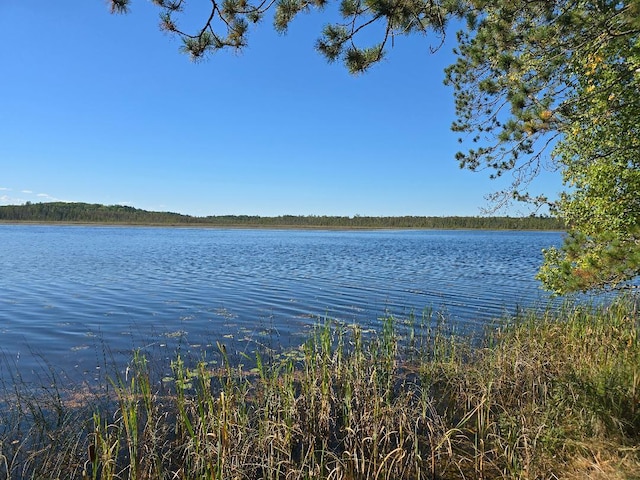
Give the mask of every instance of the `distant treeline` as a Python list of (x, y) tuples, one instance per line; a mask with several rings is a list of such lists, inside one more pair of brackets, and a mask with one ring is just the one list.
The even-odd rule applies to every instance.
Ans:
[(27, 203), (23, 205), (0, 206), (0, 221), (7, 222), (87, 223), (140, 225), (212, 226), (229, 227), (255, 227), (328, 228), (371, 228), (462, 229), (531, 230), (564, 230), (564, 224), (556, 218), (536, 216), (522, 217), (465, 217), (461, 216), (445, 217), (401, 216), (394, 217), (344, 216), (300, 216), (288, 215), (272, 217), (233, 215), (198, 217), (168, 212), (153, 212), (126, 206), (60, 202), (38, 203)]

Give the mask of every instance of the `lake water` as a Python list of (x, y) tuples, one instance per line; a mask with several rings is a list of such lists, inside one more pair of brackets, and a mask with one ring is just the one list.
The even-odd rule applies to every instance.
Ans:
[(446, 313), (461, 329), (472, 329), (523, 306), (545, 305), (547, 300), (534, 276), (541, 262), (541, 249), (561, 242), (561, 232), (460, 231), (332, 231), (95, 227), (76, 226), (0, 225), (0, 325), (2, 364), (0, 371), (5, 378), (18, 374), (26, 378), (44, 368), (76, 376), (96, 378), (104, 363), (129, 361), (133, 349), (143, 348), (171, 359), (177, 349), (204, 356), (219, 340), (235, 352), (250, 353), (260, 345), (298, 345), (311, 326), (326, 317), (375, 329), (380, 317), (388, 313), (400, 317), (429, 308)]

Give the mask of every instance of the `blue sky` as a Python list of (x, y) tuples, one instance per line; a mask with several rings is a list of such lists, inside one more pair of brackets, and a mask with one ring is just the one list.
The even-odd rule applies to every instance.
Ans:
[[(298, 18), (285, 36), (277, 35), (266, 18), (249, 37), (249, 47), (240, 54), (221, 52), (196, 65), (178, 51), (180, 42), (158, 30), (157, 9), (147, 0), (134, 0), (130, 15), (110, 16), (106, 1), (0, 0), (0, 183), (0, 205), (57, 200), (129, 205), (150, 210), (171, 211), (200, 216), (232, 214), (265, 215), (479, 215), (486, 204), (484, 196), (502, 187), (488, 178), (488, 172), (474, 173), (460, 170), (454, 157), (459, 145), (449, 129), (454, 116), (452, 90), (443, 85), (443, 68), (452, 62), (451, 45), (432, 56), (429, 40), (422, 37), (399, 38), (383, 63), (365, 75), (350, 76), (341, 64), (329, 65), (314, 49), (314, 42), (327, 18), (318, 12)], [(557, 175), (548, 174), (540, 178), (540, 188), (551, 195), (560, 189)], [(505, 213), (519, 214), (520, 208)]]

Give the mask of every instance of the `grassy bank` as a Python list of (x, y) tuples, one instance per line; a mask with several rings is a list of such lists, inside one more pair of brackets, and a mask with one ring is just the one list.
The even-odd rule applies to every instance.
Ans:
[(149, 359), (135, 354), (128, 369), (98, 391), (77, 390), (70, 397), (55, 380), (32, 392), (18, 384), (3, 406), (0, 428), (0, 478), (187, 479), (377, 479), (518, 478), (633, 479), (640, 473), (640, 354), (636, 304), (627, 298), (604, 308), (568, 307), (556, 313), (526, 313), (490, 330), (480, 341), (454, 335), (446, 322), (432, 322), (432, 317), (418, 318), (399, 329), (393, 318), (384, 319), (376, 336), (353, 326), (320, 324), (304, 345), (281, 356), (257, 355), (250, 369), (230, 361), (222, 344), (218, 346), (216, 365), (202, 361), (191, 364), (177, 356), (171, 364), (172, 376), (156, 384)]

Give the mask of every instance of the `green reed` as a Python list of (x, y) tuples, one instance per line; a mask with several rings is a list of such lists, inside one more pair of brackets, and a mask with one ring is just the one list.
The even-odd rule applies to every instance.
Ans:
[(59, 384), (49, 378), (43, 396), (15, 388), (0, 413), (0, 478), (171, 479), (346, 479), (632, 478), (640, 468), (640, 351), (636, 302), (626, 297), (604, 307), (566, 306), (556, 311), (524, 312), (493, 325), (481, 340), (458, 334), (444, 315), (429, 311), (400, 320), (388, 315), (381, 319), (376, 333), (327, 320), (318, 324), (301, 346), (277, 355), (271, 351), (244, 357), (255, 365), (248, 369), (231, 358), (224, 344), (218, 343), (212, 358), (187, 359), (177, 355), (171, 363), (171, 377), (157, 385), (150, 360), (137, 351), (124, 374), (116, 374), (108, 387), (86, 394), (84, 405), (70, 404)]

